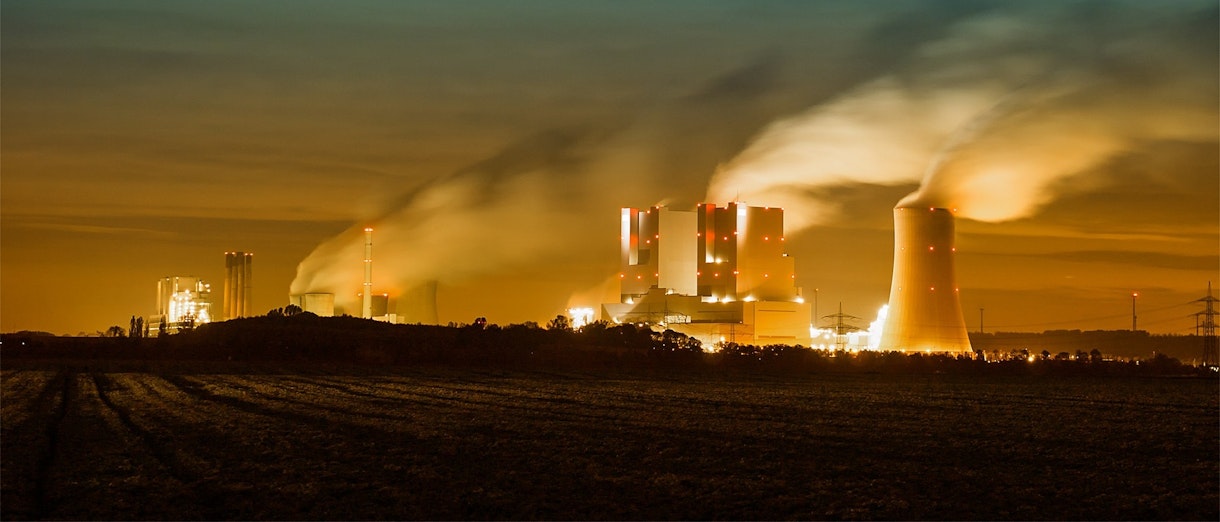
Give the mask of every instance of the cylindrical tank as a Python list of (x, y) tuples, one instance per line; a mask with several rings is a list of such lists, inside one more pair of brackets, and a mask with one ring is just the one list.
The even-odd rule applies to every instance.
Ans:
[(894, 263), (888, 311), (879, 346), (882, 350), (949, 352), (972, 352), (971, 346), (962, 314), (955, 274), (954, 216), (947, 208), (894, 208), (895, 234)]

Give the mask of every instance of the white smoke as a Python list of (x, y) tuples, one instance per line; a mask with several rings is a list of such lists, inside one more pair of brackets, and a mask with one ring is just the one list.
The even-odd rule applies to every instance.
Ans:
[(925, 45), (903, 70), (875, 79), (831, 101), (769, 126), (747, 149), (719, 170), (709, 187), (708, 200), (740, 199), (751, 203), (786, 207), (790, 230), (822, 222), (835, 212), (834, 202), (819, 198), (819, 189), (848, 184), (902, 185), (920, 183), (920, 189), (899, 204), (958, 208), (960, 216), (991, 222), (1026, 217), (1070, 187), (1070, 177), (1098, 167), (1123, 152), (1157, 140), (1216, 141), (1218, 125), (1216, 39), (1199, 41), (1197, 28), (1210, 21), (1214, 35), (1216, 11), (1211, 5), (1122, 4), (1074, 5), (983, 14), (961, 21), (943, 38)]
[[(465, 171), (442, 177), (400, 199), (371, 221), (362, 222), (318, 247), (300, 265), (291, 292), (334, 292), (337, 304), (353, 301), (361, 286), (362, 228), (374, 227), (374, 278), (376, 291), (401, 292), (430, 281), (456, 281), (516, 265), (575, 258), (585, 264), (613, 265), (617, 221), (611, 218), (621, 206), (643, 206), (672, 197), (678, 206), (696, 203), (704, 189), (709, 202), (741, 201), (784, 208), (789, 231), (825, 221), (837, 211), (827, 189), (856, 184), (922, 187), (903, 202), (960, 208), (959, 215), (984, 221), (1024, 217), (1072, 186), (1073, 175), (1098, 168), (1122, 153), (1156, 140), (1217, 141), (1216, 7), (1212, 4), (1108, 3), (1029, 7), (1019, 3), (957, 19), (939, 36), (920, 44), (899, 66), (880, 74), (871, 72), (836, 96), (812, 96), (827, 101), (778, 121), (765, 102), (774, 91), (768, 67), (748, 66), (705, 92), (636, 122), (530, 140)], [(606, 276), (599, 273), (573, 283), (592, 285)], [(715, 164), (741, 149), (709, 179)]]
[[(624, 206), (646, 206), (669, 197), (693, 203), (706, 185), (708, 174), (728, 143), (736, 151), (753, 131), (725, 124), (756, 115), (756, 100), (770, 87), (763, 67), (750, 64), (714, 81), (708, 89), (689, 98), (676, 100), (636, 120), (589, 127), (545, 131), (513, 143), (496, 155), (456, 173), (442, 176), (396, 199), (373, 218), (354, 225), (315, 248), (299, 265), (290, 293), (320, 292), (335, 293), (337, 305), (350, 310), (362, 285), (363, 228), (374, 227), (374, 291), (401, 297), (420, 285), (433, 282), (457, 284), (508, 269), (537, 266), (554, 272), (559, 266), (588, 266), (588, 274), (565, 272), (554, 276), (579, 287), (605, 278), (617, 258), (618, 209)], [(703, 114), (711, 106), (718, 110)]]

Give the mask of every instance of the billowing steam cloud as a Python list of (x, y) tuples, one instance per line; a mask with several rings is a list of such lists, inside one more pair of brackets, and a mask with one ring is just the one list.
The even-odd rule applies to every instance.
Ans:
[(1218, 118), (1216, 45), (1217, 9), (1213, 6), (1188, 6), (1167, 14), (1164, 4), (1074, 4), (1035, 11), (987, 13), (960, 21), (945, 37), (924, 45), (906, 68), (868, 82), (832, 101), (771, 125), (742, 153), (718, 171), (709, 188), (708, 200), (742, 199), (751, 203), (786, 206), (790, 228), (801, 228), (823, 221), (836, 210), (833, 202), (818, 198), (822, 189), (843, 184), (921, 185), (899, 204), (958, 208), (961, 216), (994, 222), (1026, 216), (1071, 187), (1071, 177), (1102, 166), (1127, 151), (1158, 140), (1217, 141)]
[(443, 276), (448, 282), (479, 274), (491, 267), (521, 263), (553, 253), (560, 243), (556, 237), (573, 237), (577, 229), (569, 215), (580, 212), (564, 194), (575, 190), (566, 174), (583, 166), (585, 151), (599, 140), (594, 133), (583, 131), (552, 131), (526, 139), (495, 157), (450, 176), (440, 178), (406, 195), (375, 219), (355, 225), (315, 249), (299, 266), (290, 292), (335, 292), (337, 302), (351, 307), (361, 286), (363, 274), (357, 261), (363, 257), (363, 227), (374, 227), (374, 260), (376, 290), (399, 295)]
[[(828, 220), (837, 211), (829, 190), (844, 185), (920, 186), (904, 203), (959, 208), (959, 215), (980, 220), (1006, 220), (1028, 215), (1057, 195), (1074, 189), (1074, 175), (1096, 170), (1145, 144), (1167, 140), (1216, 141), (1218, 122), (1216, 43), (1218, 16), (1215, 4), (1104, 3), (1002, 4), (999, 9), (949, 17), (875, 66), (843, 67), (843, 76), (808, 82), (782, 93), (772, 59), (748, 65), (697, 94), (638, 120), (546, 133), (525, 140), (493, 158), (414, 190), (371, 221), (362, 222), (318, 247), (300, 265), (291, 292), (333, 292), (339, 305), (354, 303), (361, 284), (362, 227), (375, 227), (375, 278), (377, 291), (404, 292), (431, 281), (455, 281), (515, 265), (566, 258), (613, 267), (616, 229), (616, 208), (668, 201), (678, 207), (704, 201), (742, 200), (751, 204), (786, 207), (786, 222), (791, 231)], [(774, 120), (774, 116), (812, 105), (805, 112)], [(832, 94), (825, 85), (852, 86)], [(584, 281), (590, 285), (606, 275), (599, 274)]]
[[(614, 266), (618, 210), (621, 206), (642, 206), (669, 200), (679, 205), (694, 204), (725, 147), (740, 148), (753, 130), (728, 125), (734, 121), (755, 116), (755, 101), (773, 82), (770, 60), (763, 59), (715, 81), (687, 99), (678, 100), (639, 120), (584, 128), (551, 130), (520, 140), (493, 157), (455, 173), (441, 177), (400, 197), (375, 218), (357, 224), (322, 244), (300, 263), (290, 293), (319, 292), (335, 293), (337, 305), (349, 312), (359, 309), (357, 296), (362, 284), (363, 228), (374, 227), (374, 289), (400, 297), (422, 285), (456, 283), (501, 270), (545, 260), (550, 267), (570, 262), (604, 268)], [(606, 276), (605, 270), (597, 270), (580, 282), (581, 274), (562, 274), (576, 285), (592, 284)]]

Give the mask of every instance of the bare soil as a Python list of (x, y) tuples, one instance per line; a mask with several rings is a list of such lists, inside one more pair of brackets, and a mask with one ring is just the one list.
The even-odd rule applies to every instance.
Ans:
[(739, 374), (629, 372), (598, 373), (445, 369), (167, 367), (132, 370), (34, 363), (3, 370), (0, 449), (2, 519), (1193, 519), (1220, 520), (1220, 408), (1215, 380), (1179, 379), (857, 375), (772, 376)]

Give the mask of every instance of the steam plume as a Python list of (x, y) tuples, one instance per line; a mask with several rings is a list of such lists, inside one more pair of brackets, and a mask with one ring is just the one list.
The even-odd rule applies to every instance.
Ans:
[(741, 199), (757, 204), (787, 206), (791, 229), (826, 221), (835, 205), (818, 197), (820, 189), (844, 184), (921, 185), (898, 206), (957, 207), (961, 216), (989, 222), (1025, 217), (1072, 186), (1072, 177), (1102, 166), (1122, 153), (1159, 140), (1216, 141), (1218, 124), (1216, 38), (1197, 38), (1201, 27), (1207, 35), (1216, 35), (1217, 9), (1213, 6), (1149, 4), (1076, 4), (1045, 9), (986, 13), (958, 22), (946, 37), (924, 45), (906, 68), (870, 81), (829, 102), (771, 125), (744, 151), (718, 171), (709, 188), (708, 200)]
[(443, 176), (400, 197), (372, 219), (363, 221), (316, 247), (299, 265), (290, 293), (334, 292), (338, 307), (352, 306), (361, 285), (362, 231), (368, 225), (377, 231), (375, 291), (402, 297), (421, 285), (458, 283), (486, 274), (545, 261), (549, 268), (560, 264), (590, 266), (590, 274), (565, 273), (562, 277), (577, 287), (603, 279), (614, 266), (616, 242), (605, 240), (617, 233), (617, 221), (612, 219), (623, 205), (650, 205), (667, 199), (677, 205), (694, 204), (722, 150), (740, 148), (752, 130), (729, 125), (734, 121), (757, 117), (757, 100), (770, 89), (773, 78), (771, 60), (765, 59), (719, 78), (687, 99), (676, 100), (637, 120), (547, 131), (520, 140), (494, 156), (455, 173)]

